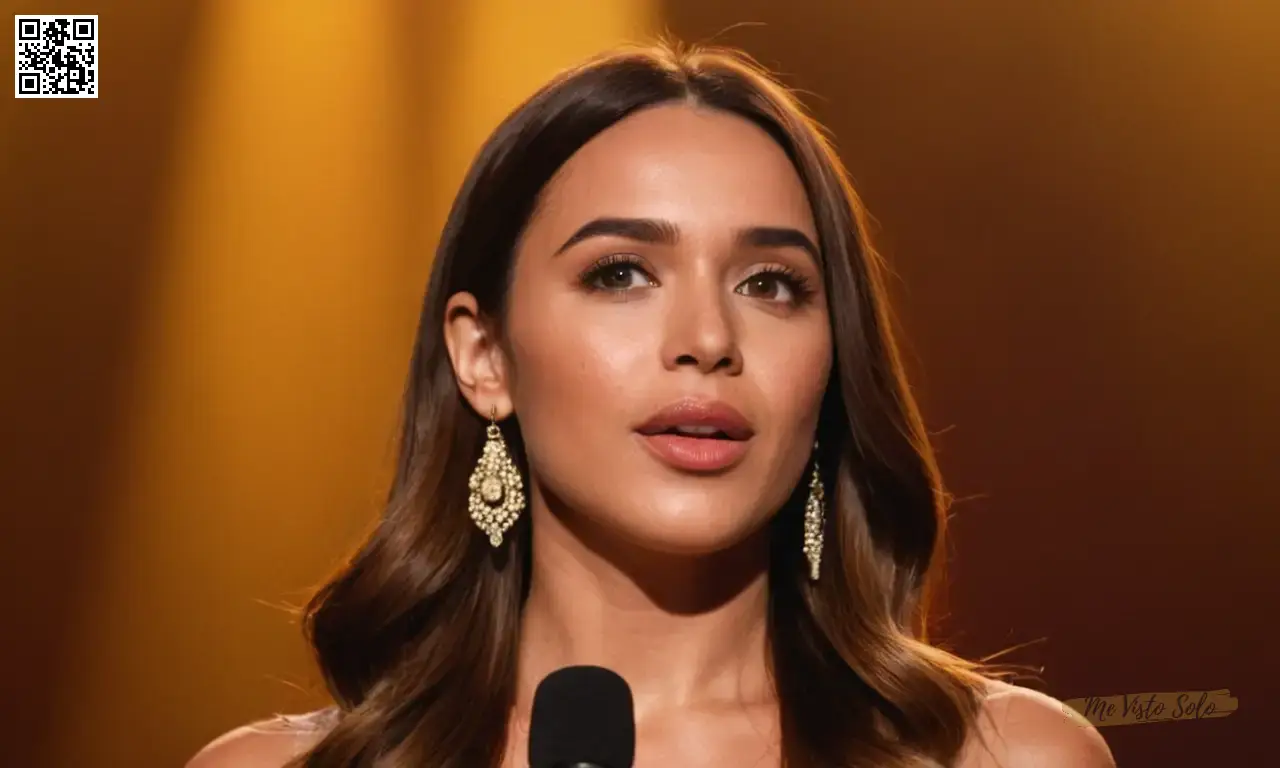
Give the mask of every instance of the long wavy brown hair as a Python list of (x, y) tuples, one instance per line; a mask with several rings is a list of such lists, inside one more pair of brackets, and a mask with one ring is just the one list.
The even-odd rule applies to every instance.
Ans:
[[(956, 760), (978, 714), (985, 681), (979, 666), (926, 643), (926, 610), (941, 557), (947, 502), (922, 420), (905, 380), (885, 298), (883, 263), (867, 242), (862, 209), (833, 148), (793, 95), (743, 53), (722, 49), (664, 44), (615, 50), (561, 74), (518, 107), (491, 136), (470, 168), (443, 231), (423, 304), (404, 399), (398, 465), (384, 512), (366, 542), (305, 608), (305, 628), (338, 711), (334, 728), (294, 765), (309, 768), (497, 768), (503, 757), (514, 700), (521, 611), (529, 583), (530, 540), (527, 514), (496, 551), (469, 519), (467, 478), (481, 451), (486, 421), (461, 398), (442, 336), (446, 302), (457, 291), (474, 293), (483, 313), (501, 329), (515, 246), (550, 177), (587, 141), (636, 111), (676, 100), (741, 116), (764, 129), (787, 152), (806, 188), (818, 228), (835, 355), (817, 435), (828, 502), (824, 571), (819, 582), (808, 581), (802, 552), (804, 484), (771, 521), (769, 663), (780, 709), (782, 754), (786, 768), (947, 766)], [(516, 418), (502, 426), (523, 471), (527, 471)]]

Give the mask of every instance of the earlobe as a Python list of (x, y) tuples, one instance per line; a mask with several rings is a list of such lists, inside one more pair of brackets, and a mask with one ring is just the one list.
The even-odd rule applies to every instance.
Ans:
[(500, 419), (505, 418), (512, 410), (505, 373), (506, 369), (503, 352), (491, 327), (482, 315), (475, 298), (471, 293), (460, 292), (450, 297), (445, 309), (444, 328), (445, 341), (459, 390), (476, 412), (487, 420), (493, 412)]

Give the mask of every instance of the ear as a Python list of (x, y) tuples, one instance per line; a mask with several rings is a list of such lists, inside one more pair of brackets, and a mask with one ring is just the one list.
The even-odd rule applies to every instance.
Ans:
[(509, 389), (507, 360), (491, 325), (481, 316), (475, 296), (461, 291), (449, 298), (445, 309), (444, 332), (446, 345), (459, 390), (476, 412), (485, 419), (494, 418), (501, 421), (512, 413), (512, 402)]

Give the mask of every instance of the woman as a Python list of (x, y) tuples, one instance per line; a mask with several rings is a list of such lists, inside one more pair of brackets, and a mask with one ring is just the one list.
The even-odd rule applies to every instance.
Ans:
[(835, 154), (792, 96), (744, 57), (726, 50), (659, 48), (615, 51), (557, 78), (512, 113), (481, 150), (452, 209), (433, 265), (407, 387), (398, 472), (381, 523), (347, 567), (317, 594), (307, 611), (307, 631), (337, 706), (328, 711), (245, 726), (206, 747), (189, 768), (257, 766), (492, 768), (524, 765), (532, 694), (540, 679), (564, 665), (595, 664), (620, 672), (634, 691), (639, 766), (1103, 767), (1114, 764), (1097, 732), (1067, 717), (1055, 699), (985, 677), (979, 668), (922, 641), (928, 578), (941, 550), (945, 495), (889, 329), (880, 265), (865, 239), (856, 201)]

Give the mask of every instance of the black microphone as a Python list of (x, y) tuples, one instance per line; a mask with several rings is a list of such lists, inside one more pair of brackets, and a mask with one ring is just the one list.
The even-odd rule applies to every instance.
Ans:
[(633, 700), (628, 684), (615, 672), (598, 666), (573, 666), (560, 669), (545, 677), (535, 691), (529, 734), (529, 768), (633, 768), (635, 749), (635, 729)]

